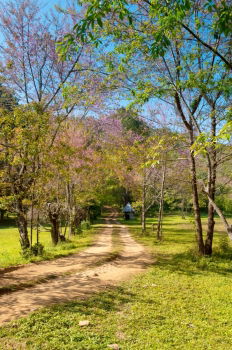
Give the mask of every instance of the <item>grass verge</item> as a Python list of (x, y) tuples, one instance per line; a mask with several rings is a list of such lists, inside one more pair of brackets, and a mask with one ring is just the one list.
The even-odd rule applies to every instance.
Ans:
[(61, 242), (55, 248), (52, 244), (50, 234), (47, 230), (40, 233), (40, 242), (45, 246), (44, 254), (41, 256), (26, 258), (21, 255), (21, 252), (19, 240), (19, 235), (17, 227), (15, 227), (13, 220), (5, 223), (0, 226), (0, 268), (5, 268), (19, 265), (23, 264), (27, 264), (31, 262), (37, 262), (45, 260), (49, 260), (69, 255), (80, 251), (91, 245), (94, 240), (95, 234), (99, 228), (99, 224), (93, 225), (90, 230), (85, 230), (80, 234), (73, 236), (65, 242)]
[[(217, 227), (215, 256), (208, 258), (197, 258), (193, 253), (194, 245), (193, 230), (189, 223), (175, 216), (165, 218), (164, 229), (164, 241), (160, 243), (155, 242), (153, 233), (141, 237), (138, 222), (130, 223), (130, 229), (138, 239), (151, 247), (156, 257), (156, 262), (145, 274), (141, 275), (117, 288), (100, 293), (87, 300), (72, 302), (44, 309), (34, 313), (27, 317), (0, 329), (1, 342), (0, 349), (73, 350), (106, 350), (109, 344), (117, 343), (122, 350), (149, 350), (192, 349), (209, 350), (213, 349), (222, 350), (232, 348), (232, 337), (231, 262), (232, 252), (229, 245), (221, 244), (220, 228)], [(90, 325), (86, 327), (79, 327), (79, 320), (90, 320)]]

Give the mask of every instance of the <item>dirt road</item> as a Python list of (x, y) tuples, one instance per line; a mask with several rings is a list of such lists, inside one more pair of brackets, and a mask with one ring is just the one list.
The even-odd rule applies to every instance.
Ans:
[[(150, 255), (143, 246), (139, 244), (131, 237), (126, 226), (118, 224), (116, 218), (109, 218), (101, 234), (99, 234), (97, 242), (91, 247), (80, 253), (50, 262), (41, 263), (34, 266), (27, 266), (17, 270), (0, 275), (0, 286), (12, 285), (12, 283), (22, 283), (39, 280), (44, 277), (51, 275), (55, 275), (56, 279), (37, 284), (31, 287), (16, 291), (0, 296), (0, 324), (10, 321), (27, 314), (39, 308), (47, 306), (52, 304), (76, 299), (86, 297), (108, 286), (116, 284), (129, 278), (135, 274), (142, 272), (152, 260)], [(117, 236), (121, 246), (120, 256), (111, 262), (103, 263), (113, 248), (112, 243), (112, 232), (117, 232)]]

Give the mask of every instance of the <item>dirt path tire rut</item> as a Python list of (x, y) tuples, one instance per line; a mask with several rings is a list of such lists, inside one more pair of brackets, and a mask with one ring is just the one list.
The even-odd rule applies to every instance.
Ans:
[[(136, 242), (131, 236), (126, 226), (118, 224), (117, 219), (109, 219), (111, 224), (108, 224), (99, 236), (97, 242), (91, 247), (80, 253), (50, 262), (43, 263), (35, 266), (29, 266), (0, 276), (0, 286), (5, 286), (8, 284), (12, 284), (12, 280), (18, 283), (25, 281), (35, 280), (40, 278), (47, 274), (51, 274), (60, 275), (68, 272), (68, 275), (62, 275), (52, 280), (24, 289), (0, 296), (0, 324), (11, 321), (15, 319), (26, 315), (39, 308), (58, 303), (87, 297), (98, 291), (128, 279), (135, 274), (142, 272), (152, 261), (151, 256), (143, 246)], [(123, 248), (120, 256), (111, 262), (103, 263), (99, 266), (99, 262), (103, 261), (112, 250), (112, 235), (113, 229), (117, 229)], [(94, 264), (98, 266), (93, 267)]]

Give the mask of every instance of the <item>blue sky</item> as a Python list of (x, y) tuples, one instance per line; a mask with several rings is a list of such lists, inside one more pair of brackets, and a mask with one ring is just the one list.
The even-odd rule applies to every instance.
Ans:
[[(42, 1), (37, 0), (37, 2), (42, 8), (44, 12), (45, 13), (51, 9), (54, 9), (54, 6), (57, 5), (61, 7), (65, 7), (65, 6), (67, 2), (66, 0), (40, 0)], [(5, 4), (10, 0), (0, 0), (0, 6), (1, 4), (4, 9), (4, 4)], [(3, 37), (0, 30), (0, 43), (2, 42), (3, 38)], [(18, 0), (12, 0), (16, 2)]]
[(65, 7), (66, 1), (62, 0), (44, 0), (40, 3), (44, 4), (45, 8), (47, 9), (54, 8), (54, 5), (57, 5), (61, 7)]

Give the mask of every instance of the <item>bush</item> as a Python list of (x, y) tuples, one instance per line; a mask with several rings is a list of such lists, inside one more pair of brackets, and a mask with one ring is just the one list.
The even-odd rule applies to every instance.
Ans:
[(223, 235), (220, 239), (219, 244), (219, 251), (222, 253), (229, 253), (227, 252), (231, 251), (230, 245), (229, 242), (228, 236)]
[(79, 226), (77, 226), (76, 230), (76, 234), (81, 234), (82, 232), (82, 228), (80, 224)]
[(26, 248), (22, 250), (21, 255), (24, 257), (22, 258), (28, 259), (32, 258), (34, 256), (42, 256), (44, 252), (44, 246), (40, 243), (36, 243), (30, 248)]
[(37, 243), (35, 244), (31, 247), (31, 249), (32, 255), (37, 256), (42, 256), (44, 252), (44, 247), (41, 243)]
[(33, 255), (31, 248), (23, 248), (21, 252), (20, 253), (22, 257), (26, 259), (30, 259)]
[(89, 230), (91, 227), (90, 223), (87, 219), (86, 221), (82, 221), (81, 224), (81, 229), (84, 230)]

